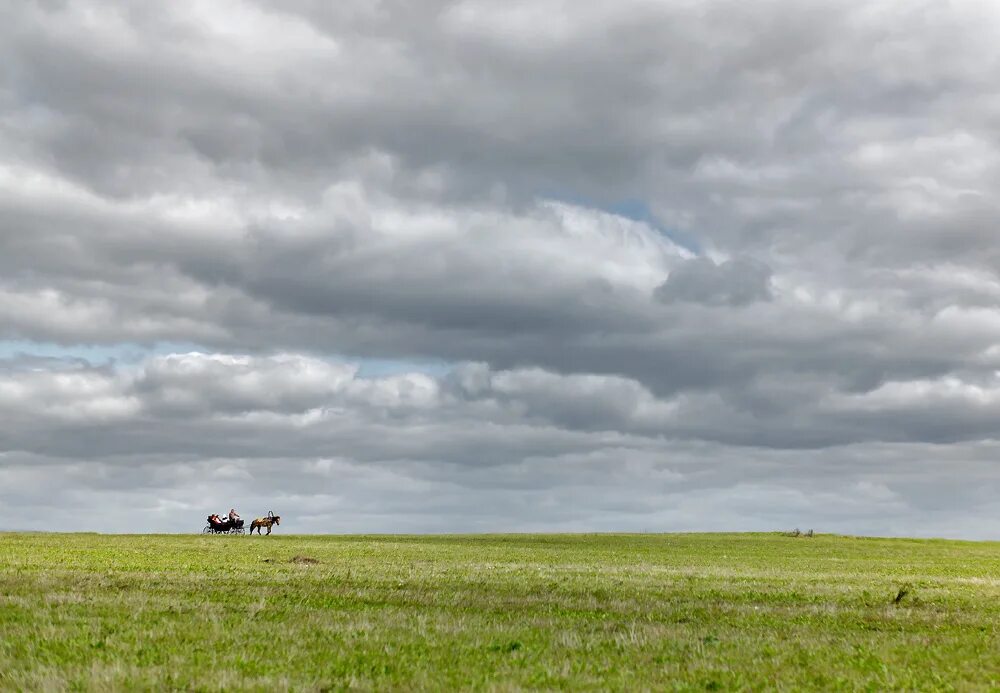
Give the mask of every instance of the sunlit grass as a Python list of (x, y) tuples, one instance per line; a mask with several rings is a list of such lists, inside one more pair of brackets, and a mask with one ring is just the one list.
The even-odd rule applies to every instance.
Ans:
[(128, 536), (0, 534), (0, 688), (37, 690), (141, 688), (297, 690), (334, 689), (550, 688), (637, 689), (988, 689), (1000, 686), (1000, 544), (917, 540), (875, 540), (825, 536), (794, 538), (776, 535), (544, 535), (459, 537)]

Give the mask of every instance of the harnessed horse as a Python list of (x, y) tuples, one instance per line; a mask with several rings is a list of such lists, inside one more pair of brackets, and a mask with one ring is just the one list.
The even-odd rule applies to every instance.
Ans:
[(268, 536), (271, 532), (272, 525), (280, 525), (280, 516), (274, 515), (272, 511), (269, 511), (267, 517), (254, 519), (250, 527), (250, 534), (253, 534), (255, 528), (259, 536), (261, 533), (261, 528), (266, 528)]

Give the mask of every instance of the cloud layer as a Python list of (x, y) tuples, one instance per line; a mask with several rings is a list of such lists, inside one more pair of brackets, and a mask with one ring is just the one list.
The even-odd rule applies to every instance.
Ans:
[[(165, 529), (241, 499), (256, 508), (280, 503), (302, 531), (538, 529), (770, 529), (799, 524), (840, 531), (992, 536), (1000, 477), (990, 469), (1000, 397), (1000, 258), (995, 241), (1000, 167), (997, 10), (990, 2), (948, 7), (915, 3), (631, 2), (590, 9), (575, 3), (309, 3), (203, 2), (107, 6), (74, 1), (3, 5), (0, 37), (0, 339), (22, 351), (0, 361), (0, 498), (28, 528), (54, 519), (83, 528), (118, 529), (144, 507), (143, 528)], [(137, 359), (94, 359), (94, 349), (146, 354)], [(163, 343), (191, 345), (165, 356)]]

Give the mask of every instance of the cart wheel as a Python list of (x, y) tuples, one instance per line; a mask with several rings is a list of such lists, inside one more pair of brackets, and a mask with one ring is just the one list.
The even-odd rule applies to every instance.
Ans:
[(211, 526), (207, 526), (202, 530), (202, 534), (209, 534), (213, 533), (213, 528), (212, 530)]

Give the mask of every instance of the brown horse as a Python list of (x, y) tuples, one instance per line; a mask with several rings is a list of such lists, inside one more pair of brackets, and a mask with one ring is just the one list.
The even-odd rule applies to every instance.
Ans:
[(267, 516), (263, 518), (258, 518), (253, 520), (250, 527), (250, 534), (253, 534), (255, 528), (259, 536), (261, 533), (261, 528), (266, 528), (268, 536), (271, 532), (272, 525), (280, 525), (280, 516), (274, 515), (272, 511), (269, 511)]

